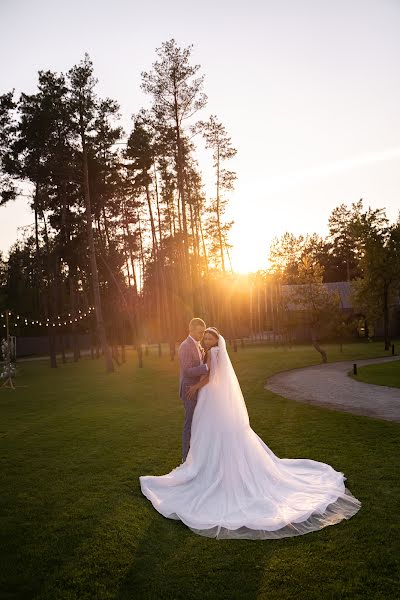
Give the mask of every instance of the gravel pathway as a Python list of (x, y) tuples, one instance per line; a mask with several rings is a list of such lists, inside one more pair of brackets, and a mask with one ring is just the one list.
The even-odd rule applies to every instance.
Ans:
[(288, 399), (325, 406), (337, 410), (392, 421), (400, 422), (400, 388), (396, 388), (359, 382), (346, 375), (352, 368), (355, 361), (359, 367), (365, 365), (400, 360), (400, 356), (377, 359), (367, 359), (323, 364), (279, 373), (274, 375), (267, 380), (265, 388)]

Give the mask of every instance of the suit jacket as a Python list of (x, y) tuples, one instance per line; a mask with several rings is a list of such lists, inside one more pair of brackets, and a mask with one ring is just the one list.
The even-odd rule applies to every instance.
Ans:
[(188, 388), (199, 382), (201, 376), (208, 373), (207, 365), (202, 363), (196, 346), (193, 340), (188, 336), (181, 344), (178, 351), (180, 368), (179, 394), (181, 399), (186, 400)]

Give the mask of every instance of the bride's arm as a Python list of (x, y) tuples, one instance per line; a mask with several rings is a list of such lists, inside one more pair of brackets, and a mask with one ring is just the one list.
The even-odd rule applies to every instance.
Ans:
[(208, 384), (210, 376), (211, 360), (211, 352), (208, 352), (207, 357), (207, 361), (208, 371), (206, 375), (203, 375), (198, 383), (192, 386), (188, 389), (187, 395), (189, 399), (192, 399), (201, 388)]

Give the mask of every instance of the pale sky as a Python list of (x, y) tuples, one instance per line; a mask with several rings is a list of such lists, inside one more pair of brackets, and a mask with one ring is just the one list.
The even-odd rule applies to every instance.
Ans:
[[(129, 128), (131, 115), (148, 102), (140, 90), (140, 72), (151, 68), (156, 48), (173, 36), (182, 47), (194, 43), (193, 61), (202, 65), (209, 102), (202, 117), (215, 113), (228, 129), (238, 153), (230, 166), (237, 171), (238, 179), (231, 203), (230, 215), (236, 221), (232, 234), (234, 267), (238, 270), (252, 270), (265, 267), (271, 239), (288, 231), (295, 233), (318, 232), (325, 235), (328, 216), (333, 208), (342, 202), (348, 204), (362, 198), (373, 207), (386, 207), (388, 216), (394, 221), (400, 208), (400, 0), (249, 0), (242, 2), (223, 0), (134, 2), (126, 0), (68, 0), (0, 0), (0, 94), (15, 88), (17, 94), (35, 92), (38, 70), (66, 71), (89, 53), (100, 81), (99, 92), (120, 102), (124, 127)], [(17, 237), (17, 227), (32, 223), (33, 217), (27, 207), (28, 198), (21, 198), (5, 208), (0, 208), (0, 250), (6, 252)], [(201, 164), (205, 174), (207, 189), (211, 194), (208, 157), (201, 152)]]

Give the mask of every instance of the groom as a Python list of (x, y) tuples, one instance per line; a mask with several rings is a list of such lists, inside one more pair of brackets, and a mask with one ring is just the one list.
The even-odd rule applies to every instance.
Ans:
[(189, 324), (189, 335), (181, 344), (179, 348), (180, 376), (180, 397), (183, 401), (185, 413), (184, 425), (182, 439), (182, 463), (186, 460), (190, 445), (191, 429), (192, 420), (197, 401), (197, 393), (191, 399), (188, 395), (189, 388), (199, 382), (201, 376), (207, 374), (208, 370), (208, 366), (203, 363), (204, 352), (200, 344), (203, 337), (206, 326), (203, 320), (199, 318), (193, 318)]

